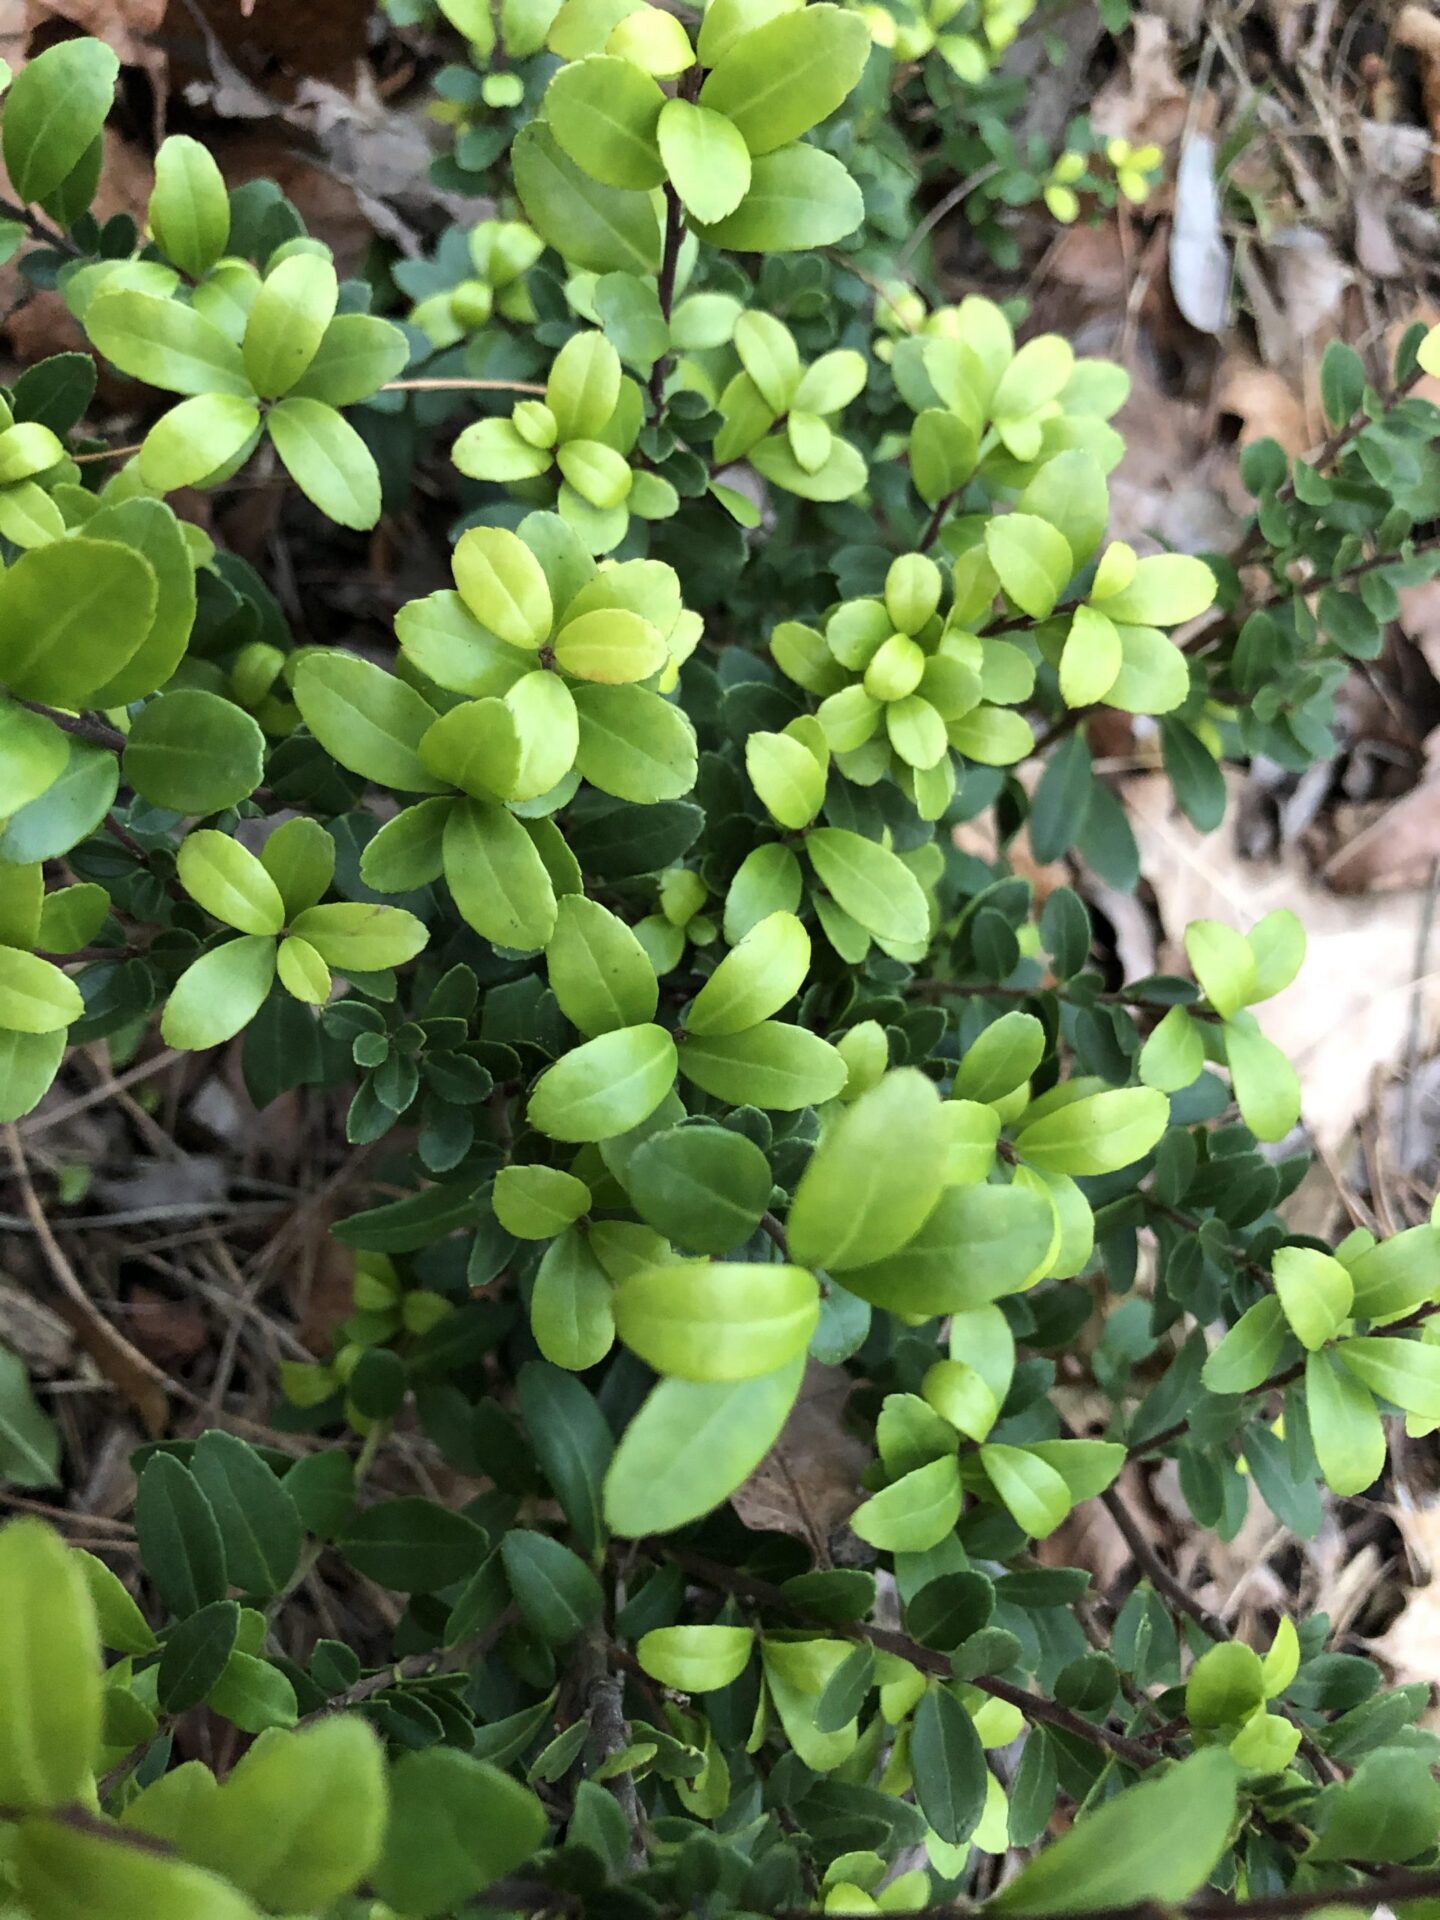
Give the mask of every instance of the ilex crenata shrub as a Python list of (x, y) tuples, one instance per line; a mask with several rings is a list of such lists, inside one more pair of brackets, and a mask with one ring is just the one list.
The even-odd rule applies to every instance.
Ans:
[[(921, 177), (890, 99), (894, 60), (924, 61), (938, 100), (981, 82), (1028, 9), (966, 0), (910, 17), (795, 0), (713, 0), (701, 17), (632, 0), (440, 1), (475, 55), (440, 75), (460, 173), (495, 185), (495, 215), (370, 278), (345, 279), (275, 187), (225, 183), (195, 139), (164, 141), (146, 227), (89, 213), (117, 62), (97, 41), (66, 39), (22, 68), (3, 100), (7, 244), (32, 283), (56, 287), (91, 347), (31, 366), (0, 404), (0, 1120), (23, 1125), (77, 1046), (235, 1048), (258, 1108), (300, 1084), (330, 1090), (358, 1166), (335, 1238), (353, 1259), (354, 1307), (330, 1351), (280, 1366), (267, 1430), (180, 1427), (136, 1456), (135, 1556), (105, 1565), (32, 1516), (0, 1529), (0, 1915), (5, 1920), (374, 1920), (498, 1911), (609, 1920), (986, 1908), (1000, 1914), (1430, 1910), (1440, 1891), (1440, 1794), (1422, 1688), (1392, 1690), (1313, 1613), (1244, 1645), (1173, 1577), (1115, 1489), (1126, 1463), (1171, 1462), (1196, 1527), (1232, 1538), (1254, 1496), (1302, 1536), (1386, 1471), (1387, 1425), (1440, 1426), (1440, 1236), (1429, 1222), (1328, 1247), (1290, 1231), (1279, 1209), (1302, 1175), (1299, 1080), (1254, 1013), (1297, 976), (1305, 934), (1292, 914), (1188, 928), (1186, 977), (1107, 978), (1078, 892), (1035, 898), (1004, 852), (1023, 825), (1042, 861), (1077, 854), (1112, 887), (1136, 884), (1135, 839), (1086, 742), (1094, 714), (1136, 715), (1197, 827), (1221, 824), (1225, 762), (1262, 754), (1296, 771), (1332, 751), (1332, 700), (1352, 661), (1375, 656), (1398, 589), (1436, 572), (1440, 415), (1413, 387), (1440, 349), (1414, 330), (1383, 393), (1344, 346), (1323, 367), (1331, 440), (1314, 464), (1248, 449), (1255, 517), (1236, 562), (1135, 550), (1106, 531), (1125, 375), (975, 294), (947, 306), (900, 262)], [(380, 517), (445, 533), (450, 563), (346, 644), (316, 644), (264, 578), (191, 519), (193, 490), (283, 487), (288, 524), (364, 578)], [(730, 1501), (815, 1394), (832, 1410), (787, 1455), (801, 1525), (772, 1532)], [(1062, 1562), (1067, 1518), (1102, 1501), (1136, 1559), (1111, 1593)], [(804, 1480), (860, 1448), (847, 1524), (829, 1538), (804, 1524)], [(86, 430), (98, 362), (135, 397), (138, 448)], [(310, 1576), (344, 1584), (355, 1643), (321, 1633)], [(996, 859), (960, 850), (955, 827), (985, 815)]]

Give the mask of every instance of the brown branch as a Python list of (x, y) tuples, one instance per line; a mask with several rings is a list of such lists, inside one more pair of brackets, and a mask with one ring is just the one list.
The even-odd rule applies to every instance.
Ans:
[[(603, 1623), (597, 1619), (581, 1639), (577, 1651), (577, 1676), (582, 1707), (590, 1727), (589, 1745), (596, 1763), (612, 1760), (631, 1744), (630, 1729), (624, 1713), (624, 1679), (612, 1668), (610, 1647)], [(630, 1838), (630, 1866), (633, 1871), (643, 1870), (646, 1860), (644, 1817), (633, 1773), (627, 1770), (614, 1775), (605, 1782), (624, 1815)]]
[[(1099, 1745), (1134, 1769), (1146, 1769), (1162, 1757), (1143, 1742), (1081, 1717), (1046, 1697), (990, 1675), (980, 1675), (967, 1682), (976, 1689), (1013, 1706), (1032, 1721), (1043, 1722), (1092, 1745)], [(640, 1543), (646, 1552), (670, 1562), (699, 1582), (764, 1608), (808, 1620), (815, 1618), (774, 1584), (657, 1540)], [(865, 1642), (902, 1659), (932, 1677), (950, 1681), (954, 1676), (952, 1661), (945, 1653), (926, 1647), (902, 1633), (864, 1623), (823, 1621), (826, 1631)]]
[(362, 1679), (301, 1719), (298, 1725), (305, 1725), (357, 1706), (407, 1680), (417, 1680), (465, 1669), (486, 1653), (520, 1615), (512, 1604), (485, 1630), (471, 1639), (437, 1653), (423, 1653), (407, 1656)]
[(67, 734), (116, 753), (122, 753), (127, 743), (125, 734), (108, 723), (83, 714), (72, 714), (37, 701), (15, 697), (17, 704), (50, 721)]
[(780, 1252), (783, 1259), (789, 1260), (788, 1242), (785, 1229), (775, 1214), (767, 1210), (761, 1217), (759, 1225)]
[(917, 551), (923, 554), (928, 551), (938, 537), (946, 517), (962, 490), (958, 488), (943, 496), (936, 505), (919, 541)]

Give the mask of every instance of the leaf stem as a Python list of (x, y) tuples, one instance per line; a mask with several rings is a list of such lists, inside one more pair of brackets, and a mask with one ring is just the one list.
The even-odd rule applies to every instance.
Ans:
[[(667, 180), (664, 188), (666, 217), (661, 264), (657, 284), (657, 294), (662, 316), (668, 328), (673, 311), (679, 252), (684, 233), (684, 217), (683, 208), (674, 186)], [(669, 364), (668, 352), (657, 357), (651, 372), (649, 387), (654, 417), (658, 418), (663, 408), (664, 386)]]

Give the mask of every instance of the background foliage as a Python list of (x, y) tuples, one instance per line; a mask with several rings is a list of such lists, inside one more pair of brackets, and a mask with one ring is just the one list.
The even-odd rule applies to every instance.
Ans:
[[(33, 284), (56, 289), (92, 351), (44, 358), (5, 394), (0, 430), (0, 1113), (27, 1216), (79, 1315), (86, 1294), (47, 1222), (18, 1133), (77, 1044), (237, 1050), (256, 1107), (302, 1085), (343, 1090), (353, 1173), (377, 1150), (371, 1203), (334, 1221), (352, 1300), (331, 1352), (282, 1359), (268, 1425), (166, 1427), (165, 1381), (113, 1330), (100, 1336), (153, 1433), (134, 1461), (140, 1586), (31, 1516), (0, 1529), (0, 1914), (50, 1920), (557, 1911), (633, 1920), (671, 1914), (913, 1911), (1287, 1913), (1440, 1897), (1440, 1798), (1423, 1692), (1332, 1646), (1325, 1614), (1282, 1615), (1263, 1648), (1237, 1641), (1156, 1556), (1115, 1485), (1127, 1462), (1166, 1459), (1198, 1525), (1233, 1538), (1252, 1489), (1299, 1535), (1383, 1472), (1389, 1422), (1421, 1438), (1440, 1425), (1437, 1226), (1311, 1240), (1278, 1212), (1305, 1174), (1298, 1076), (1252, 1012), (1297, 977), (1306, 935), (1292, 912), (1188, 927), (1188, 975), (1108, 978), (1077, 892), (1035, 893), (1011, 846), (1052, 862), (1074, 847), (1117, 890), (1136, 883), (1135, 835), (1089, 744), (1109, 711), (1156, 731), (1177, 809), (1202, 833), (1222, 822), (1227, 759), (1302, 771), (1335, 752), (1334, 701), (1351, 662), (1373, 659), (1399, 590), (1433, 578), (1440, 411), (1413, 391), (1440, 341), (1412, 328), (1382, 390), (1343, 344), (1320, 370), (1330, 437), (1314, 461), (1248, 446), (1249, 532), (1230, 558), (1137, 549), (1107, 532), (1128, 375), (976, 293), (952, 305), (900, 255), (949, 175), (991, 155), (970, 224), (1004, 258), (1002, 207), (1040, 202), (1059, 223), (1150, 190), (1160, 152), (1076, 130), (1057, 154), (1007, 146), (1000, 64), (1030, 9), (975, 0), (923, 10), (713, 0), (701, 18), (628, 0), (440, 0), (456, 56), (435, 84), (455, 144), (439, 175), (496, 201), (430, 251), (347, 278), (270, 181), (230, 188), (196, 138), (162, 142), (145, 224), (92, 214), (119, 63), (98, 40), (63, 38), (17, 72), (3, 100), (6, 243)], [(313, 644), (267, 580), (178, 507), (276, 471), (323, 520), (357, 535), (442, 503), (451, 568), (349, 644)], [(764, 1525), (744, 1493), (779, 1437), (843, 1371), (848, 1522), (804, 1540)], [(1045, 1545), (1089, 1501), (1108, 1508), (1144, 1576), (1113, 1606)], [(56, 1485), (59, 1435), (0, 1352), (0, 1466), (17, 1490)], [(362, 1598), (358, 1632), (295, 1631), (300, 1594), (323, 1555)], [(111, 446), (84, 427), (99, 373), (144, 389), (141, 442)], [(407, 1491), (376, 1485), (397, 1436), (417, 1436)], [(956, 829), (985, 820), (995, 857), (964, 850)]]

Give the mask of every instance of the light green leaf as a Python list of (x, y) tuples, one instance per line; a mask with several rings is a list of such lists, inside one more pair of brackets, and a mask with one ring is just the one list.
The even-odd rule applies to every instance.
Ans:
[(24, 552), (0, 575), (0, 679), (18, 696), (68, 708), (80, 707), (137, 652), (149, 633), (156, 612), (158, 589), (155, 571), (139, 553), (121, 543), (78, 535)]
[(598, 609), (567, 620), (556, 635), (554, 647), (556, 661), (564, 671), (593, 684), (616, 685), (642, 680), (659, 671), (669, 657), (660, 631), (642, 616), (624, 609)]
[[(855, 447), (843, 439), (832, 435), (822, 442), (822, 454), (817, 463), (803, 464), (797, 457), (789, 430), (772, 434), (749, 450), (750, 463), (765, 479), (803, 498), (824, 502), (850, 499), (865, 488), (868, 475), (865, 459)], [(791, 423), (802, 416), (791, 415)]]
[(0, 859), (19, 865), (59, 857), (94, 830), (114, 800), (118, 789), (118, 765), (114, 755), (101, 747), (74, 738), (69, 742), (65, 766), (44, 792), (11, 815), (0, 831)]
[(894, 1071), (837, 1115), (816, 1149), (796, 1189), (788, 1222), (791, 1255), (804, 1265), (841, 1272), (869, 1265), (894, 1253), (914, 1236), (942, 1194), (948, 1142), (934, 1086), (913, 1068)]
[(1224, 1022), (1225, 1051), (1235, 1098), (1245, 1122), (1258, 1139), (1269, 1142), (1282, 1140), (1294, 1127), (1300, 1118), (1301, 1088), (1295, 1069), (1282, 1051), (1262, 1034), (1253, 1014), (1243, 1012)]
[(812, 1273), (794, 1266), (712, 1261), (653, 1267), (629, 1277), (616, 1289), (614, 1308), (618, 1337), (659, 1373), (694, 1381), (737, 1381), (771, 1373), (805, 1351), (819, 1318), (819, 1292)]
[(297, 815), (271, 832), (261, 849), (259, 858), (281, 893), (288, 918), (319, 902), (330, 886), (335, 870), (336, 848), (329, 831), (307, 815)]
[(667, 101), (660, 114), (657, 127), (660, 154), (667, 174), (686, 209), (696, 220), (714, 222), (735, 211), (751, 184), (751, 157), (742, 135), (730, 117), (679, 98)]
[(1386, 1451), (1383, 1423), (1369, 1391), (1356, 1374), (1342, 1366), (1331, 1353), (1321, 1350), (1308, 1355), (1305, 1372), (1305, 1393), (1311, 1440), (1327, 1485), (1338, 1495), (1360, 1494), (1374, 1482), (1384, 1467)]
[(188, 835), (178, 851), (177, 872), (181, 883), (193, 899), (217, 920), (248, 935), (275, 935), (285, 925), (285, 910), (280, 891), (260, 860), (230, 835), (204, 828)]
[(575, 266), (599, 273), (621, 270), (648, 276), (660, 265), (661, 236), (654, 208), (647, 194), (609, 187), (587, 176), (561, 149), (548, 126), (535, 122), (522, 128), (511, 149), (515, 189), (528, 219), (543, 238)]
[(804, 0), (715, 0), (705, 10), (696, 44), (699, 61), (706, 68), (714, 68), (740, 38), (782, 14), (798, 10)]
[(456, 586), (466, 607), (480, 625), (510, 645), (532, 651), (538, 649), (550, 632), (553, 616), (550, 588), (540, 563), (522, 539), (504, 528), (476, 527), (463, 533), (451, 560)]
[(791, 913), (774, 913), (762, 920), (724, 957), (685, 1015), (685, 1028), (690, 1035), (736, 1034), (772, 1018), (799, 992), (810, 966), (810, 939), (800, 921)]
[(145, 1915), (150, 1920), (182, 1920), (182, 1916), (203, 1913), (206, 1920), (259, 1920), (259, 1911), (248, 1899), (216, 1877), (178, 1859), (140, 1847), (119, 1845), (105, 1834), (80, 1831), (56, 1821), (31, 1820), (22, 1827), (16, 1847), (16, 1881), (27, 1910), (47, 1915), (49, 1920), (82, 1920), (94, 1911), (94, 1889), (102, 1884), (112, 1913)]
[(1296, 978), (1305, 957), (1306, 939), (1304, 927), (1298, 917), (1289, 909), (1276, 909), (1266, 915), (1246, 935), (1256, 962), (1248, 1004), (1255, 1004), (1280, 992)]
[(37, 1520), (19, 1517), (0, 1528), (0, 1615), (9, 1625), (0, 1643), (0, 1688), (7, 1706), (0, 1728), (0, 1805), (23, 1812), (45, 1811), (84, 1801), (92, 1792), (101, 1734), (101, 1655), (94, 1608), (80, 1567), (57, 1533)]
[(677, 1054), (681, 1074), (711, 1096), (736, 1106), (753, 1105), (768, 1111), (792, 1112), (835, 1098), (844, 1089), (848, 1075), (845, 1060), (835, 1047), (800, 1026), (778, 1021), (767, 1021), (739, 1033), (703, 1036), (687, 1035)]
[(273, 982), (276, 964), (275, 940), (262, 935), (243, 935), (202, 955), (182, 973), (167, 1001), (161, 1021), (161, 1033), (167, 1045), (187, 1050), (200, 1050), (221, 1044), (239, 1033), (257, 1013)]
[(524, 1239), (549, 1239), (561, 1233), (589, 1210), (592, 1195), (586, 1183), (565, 1171), (536, 1164), (527, 1165), (513, 1164), (502, 1168), (495, 1178), (491, 1202), (501, 1226), (514, 1237)]
[(576, 763), (586, 781), (617, 798), (645, 805), (681, 797), (693, 787), (697, 768), (697, 751), (694, 730), (685, 713), (659, 695), (637, 686), (605, 686), (588, 684), (574, 690), (581, 731)]
[(1186, 951), (1197, 980), (1210, 1003), (1227, 1020), (1249, 1003), (1256, 985), (1254, 952), (1245, 936), (1221, 922), (1203, 919), (1189, 923), (1184, 935)]
[(839, 160), (815, 147), (802, 143), (762, 154), (753, 160), (750, 189), (733, 213), (714, 223), (695, 223), (702, 239), (711, 245), (733, 251), (776, 252), (806, 250), (834, 244), (851, 233), (864, 217), (864, 201), (857, 185)]
[(478, 932), (496, 944), (517, 951), (534, 951), (546, 945), (555, 927), (557, 907), (553, 884), (532, 838), (518, 819), (499, 804), (469, 797), (457, 803), (445, 818), (443, 845), (445, 879), (461, 916)]
[(886, 848), (849, 830), (828, 827), (810, 830), (805, 839), (805, 851), (819, 880), (843, 909), (871, 935), (905, 944), (918, 944), (927, 940), (930, 922), (929, 907), (924, 894), (910, 869)]
[(1164, 1095), (1150, 1088), (1106, 1091), (1070, 1102), (1023, 1127), (1016, 1139), (1016, 1153), (1040, 1170), (1082, 1176), (1115, 1172), (1145, 1157), (1159, 1141), (1169, 1120), (1169, 1103)]
[(356, 430), (333, 408), (315, 399), (293, 396), (280, 400), (266, 415), (266, 427), (289, 474), (309, 500), (338, 525), (366, 531), (377, 523), (381, 510), (380, 478), (373, 456)]
[(409, 358), (409, 343), (403, 331), (389, 321), (366, 313), (340, 313), (329, 323), (305, 371), (288, 390), (293, 397), (307, 397), (334, 407), (349, 406), (369, 397), (402, 372)]
[(753, 155), (767, 155), (802, 135), (836, 110), (857, 84), (870, 52), (869, 30), (863, 19), (836, 6), (819, 4), (782, 14), (737, 37), (718, 60), (701, 88), (700, 105), (732, 121)]
[(85, 328), (91, 344), (123, 373), (161, 389), (189, 395), (227, 394), (253, 400), (254, 390), (239, 346), (212, 322), (179, 301), (134, 289), (101, 290), (85, 311)]
[(609, 910), (579, 895), (567, 895), (558, 902), (555, 930), (546, 950), (547, 977), (562, 1011), (580, 1031), (590, 1037), (653, 1020), (660, 990), (652, 965), (635, 934)]
[(120, 64), (115, 54), (99, 39), (87, 37), (64, 40), (26, 62), (9, 87), (3, 119), (3, 153), (5, 169), (17, 197), (25, 204), (42, 200), (52, 194), (79, 165), (99, 135), (111, 106)]
[(961, 1510), (962, 1490), (958, 1461), (949, 1454), (907, 1473), (865, 1501), (850, 1516), (850, 1527), (861, 1539), (884, 1552), (926, 1553), (953, 1531)]
[(1239, 1394), (1260, 1386), (1274, 1372), (1286, 1338), (1287, 1326), (1279, 1299), (1268, 1295), (1246, 1311), (1209, 1355), (1202, 1370), (1202, 1381), (1212, 1393)]
[(45, 1035), (64, 1029), (81, 1017), (85, 1007), (77, 987), (56, 965), (40, 956), (7, 946), (0, 946), (0, 1028), (28, 1035)]
[(983, 1029), (965, 1050), (956, 1069), (951, 1097), (989, 1104), (1000, 1101), (1026, 1084), (1045, 1055), (1047, 1042), (1044, 1026), (1035, 1016), (1013, 1009)]
[(758, 797), (778, 823), (795, 831), (806, 829), (818, 814), (825, 800), (826, 769), (801, 741), (790, 735), (757, 730), (749, 734), (745, 743), (745, 767)]
[(428, 938), (424, 924), (413, 915), (399, 908), (356, 902), (343, 902), (309, 907), (291, 918), (290, 931), (310, 944), (327, 965), (348, 971), (373, 972), (405, 964), (422, 950)]
[(1005, 1508), (1026, 1533), (1037, 1539), (1048, 1537), (1065, 1519), (1073, 1505), (1067, 1482), (1054, 1466), (1029, 1449), (989, 1442), (979, 1449), (980, 1462)]
[(754, 1644), (754, 1633), (749, 1627), (708, 1625), (662, 1627), (642, 1634), (636, 1644), (636, 1655), (643, 1670), (663, 1686), (691, 1694), (719, 1691), (737, 1679), (747, 1666)]
[(125, 778), (147, 801), (180, 814), (205, 815), (239, 804), (259, 786), (264, 776), (265, 738), (257, 722), (233, 701), (197, 688), (180, 688), (147, 703), (135, 717), (121, 761)]
[(1341, 1341), (1334, 1350), (1338, 1358), (1367, 1388), (1403, 1410), (1427, 1420), (1440, 1420), (1440, 1348), (1418, 1339), (1373, 1336)]
[(804, 1370), (801, 1356), (771, 1374), (735, 1383), (706, 1383), (672, 1379), (659, 1382), (625, 1430), (605, 1480), (605, 1513), (611, 1529), (626, 1539), (676, 1530), (717, 1506), (744, 1481), (772, 1446), (797, 1398)]
[[(868, 1264), (845, 1268), (845, 1288), (874, 1304), (901, 1314), (932, 1315), (965, 1311), (1017, 1292), (1030, 1283), (1052, 1252), (1057, 1237), (1053, 1209), (1046, 1198), (1021, 1186), (966, 1185), (949, 1186), (918, 1230), (898, 1251)], [(952, 1105), (941, 1108), (942, 1121), (954, 1110)]]
[(292, 997), (308, 1004), (322, 1006), (329, 1000), (333, 983), (329, 968), (312, 945), (306, 939), (291, 935), (281, 940), (276, 952), (276, 969), (280, 983)]
[(1365, 1250), (1352, 1255), (1347, 1252), (1344, 1262), (1350, 1271), (1354, 1287), (1355, 1314), (1375, 1321), (1404, 1313), (1434, 1297), (1440, 1285), (1440, 1237), (1433, 1226), (1427, 1224), (1400, 1232)]
[(910, 440), (910, 473), (915, 488), (927, 505), (932, 506), (964, 485), (974, 472), (979, 448), (978, 434), (972, 425), (946, 410), (932, 407), (921, 410), (915, 421)]
[(1113, 623), (1094, 609), (1082, 606), (1073, 615), (1061, 657), (1059, 674), (1061, 693), (1066, 705), (1073, 708), (1094, 704), (1105, 698), (1121, 669), (1123, 662), (1121, 638)]
[(6, 1122), (20, 1119), (33, 1110), (53, 1082), (66, 1050), (67, 1034), (63, 1026), (49, 1033), (36, 1034), (0, 1029), (0, 1121)]
[(344, 767), (382, 785), (408, 792), (433, 793), (444, 788), (419, 757), (419, 743), (436, 718), (434, 709), (411, 686), (359, 656), (330, 650), (305, 653), (294, 674), (293, 691), (303, 720), (328, 753)]
[(230, 207), (224, 179), (210, 151), (198, 141), (183, 135), (171, 135), (162, 142), (155, 159), (155, 183), (149, 199), (147, 216), (151, 234), (165, 256), (191, 278), (199, 281), (225, 252), (230, 230)]
[(336, 311), (339, 282), (330, 259), (309, 251), (286, 255), (265, 277), (249, 312), (242, 348), (246, 370), (255, 391), (264, 398), (274, 399), (288, 392), (310, 364)]
[(85, 537), (117, 541), (145, 560), (156, 578), (157, 596), (154, 616), (139, 647), (89, 697), (97, 706), (126, 705), (164, 685), (179, 666), (189, 641), (197, 605), (195, 564), (186, 534), (170, 507), (163, 502), (138, 497), (100, 508), (85, 523)]
[(233, 464), (259, 434), (260, 412), (252, 400), (230, 393), (204, 393), (181, 402), (164, 414), (146, 434), (139, 457), (140, 474), (146, 485), (163, 492), (202, 484), (214, 474), (233, 472)]
[(1026, 1866), (992, 1902), (999, 1912), (1039, 1917), (1095, 1910), (1139, 1900), (1176, 1904), (1202, 1888), (1229, 1842), (1236, 1803), (1236, 1770), (1223, 1748), (1204, 1750), (1100, 1804)]
[(378, 1860), (386, 1824), (387, 1798), (383, 1750), (375, 1734), (357, 1714), (338, 1714), (295, 1732), (272, 1734), (254, 1744), (229, 1773), (219, 1791), (205, 1800), (204, 1817), (186, 1830), (186, 1847), (197, 1863), (235, 1883), (267, 1909), (290, 1912), (326, 1908), (358, 1884)]
[(614, 1344), (615, 1332), (611, 1283), (597, 1257), (589, 1236), (573, 1229), (561, 1233), (548, 1247), (537, 1271), (530, 1304), (531, 1329), (542, 1356), (554, 1365), (573, 1372), (583, 1371), (601, 1362)]
[(1271, 1261), (1276, 1290), (1285, 1318), (1303, 1347), (1310, 1351), (1321, 1347), (1334, 1337), (1352, 1312), (1353, 1286), (1350, 1274), (1338, 1260), (1309, 1247), (1287, 1246), (1279, 1248)]
[(1109, 519), (1109, 496), (1104, 473), (1094, 455), (1080, 448), (1060, 453), (1041, 464), (1017, 501), (1018, 511), (1043, 518), (1063, 536), (1077, 566), (1089, 559), (1103, 539)]
[(657, 186), (666, 178), (657, 143), (657, 124), (666, 99), (655, 80), (625, 59), (608, 55), (592, 55), (561, 67), (551, 81), (544, 102), (547, 125), (561, 148), (590, 178), (612, 188), (647, 190)]
[(1116, 628), (1121, 648), (1120, 669), (1104, 695), (1105, 704), (1125, 712), (1154, 715), (1168, 713), (1184, 703), (1190, 691), (1190, 673), (1186, 657), (1170, 637), (1153, 628), (1122, 624)]
[(1166, 1012), (1146, 1040), (1139, 1055), (1138, 1072), (1143, 1084), (1168, 1094), (1178, 1092), (1192, 1085), (1204, 1069), (1205, 1057), (1203, 1029), (1184, 1007), (1174, 1006)]
[(676, 1063), (675, 1043), (669, 1033), (654, 1025), (638, 1025), (601, 1035), (572, 1050), (540, 1076), (527, 1105), (529, 1123), (552, 1139), (578, 1142), (608, 1140), (644, 1122), (673, 1087)]
[(436, 778), (482, 801), (516, 798), (522, 749), (512, 710), (500, 699), (488, 698), (459, 704), (437, 718), (420, 743), (421, 758)]
[[(1105, 614), (1114, 621), (1145, 627), (1167, 627), (1179, 625), (1206, 611), (1215, 599), (1217, 584), (1214, 574), (1204, 562), (1187, 554), (1163, 554), (1140, 558), (1128, 585), (1100, 600)], [(1101, 597), (1092, 592), (1092, 600)]]
[(468, 477), (499, 482), (512, 482), (536, 477), (547, 472), (552, 465), (553, 449), (534, 446), (523, 438), (509, 419), (486, 418), (471, 423), (457, 438), (452, 447), (452, 458), (457, 469)]
[(1006, 594), (1022, 611), (1038, 619), (1046, 618), (1053, 610), (1076, 565), (1066, 538), (1047, 521), (1031, 513), (1014, 512), (987, 520), (985, 527), (985, 550)]

